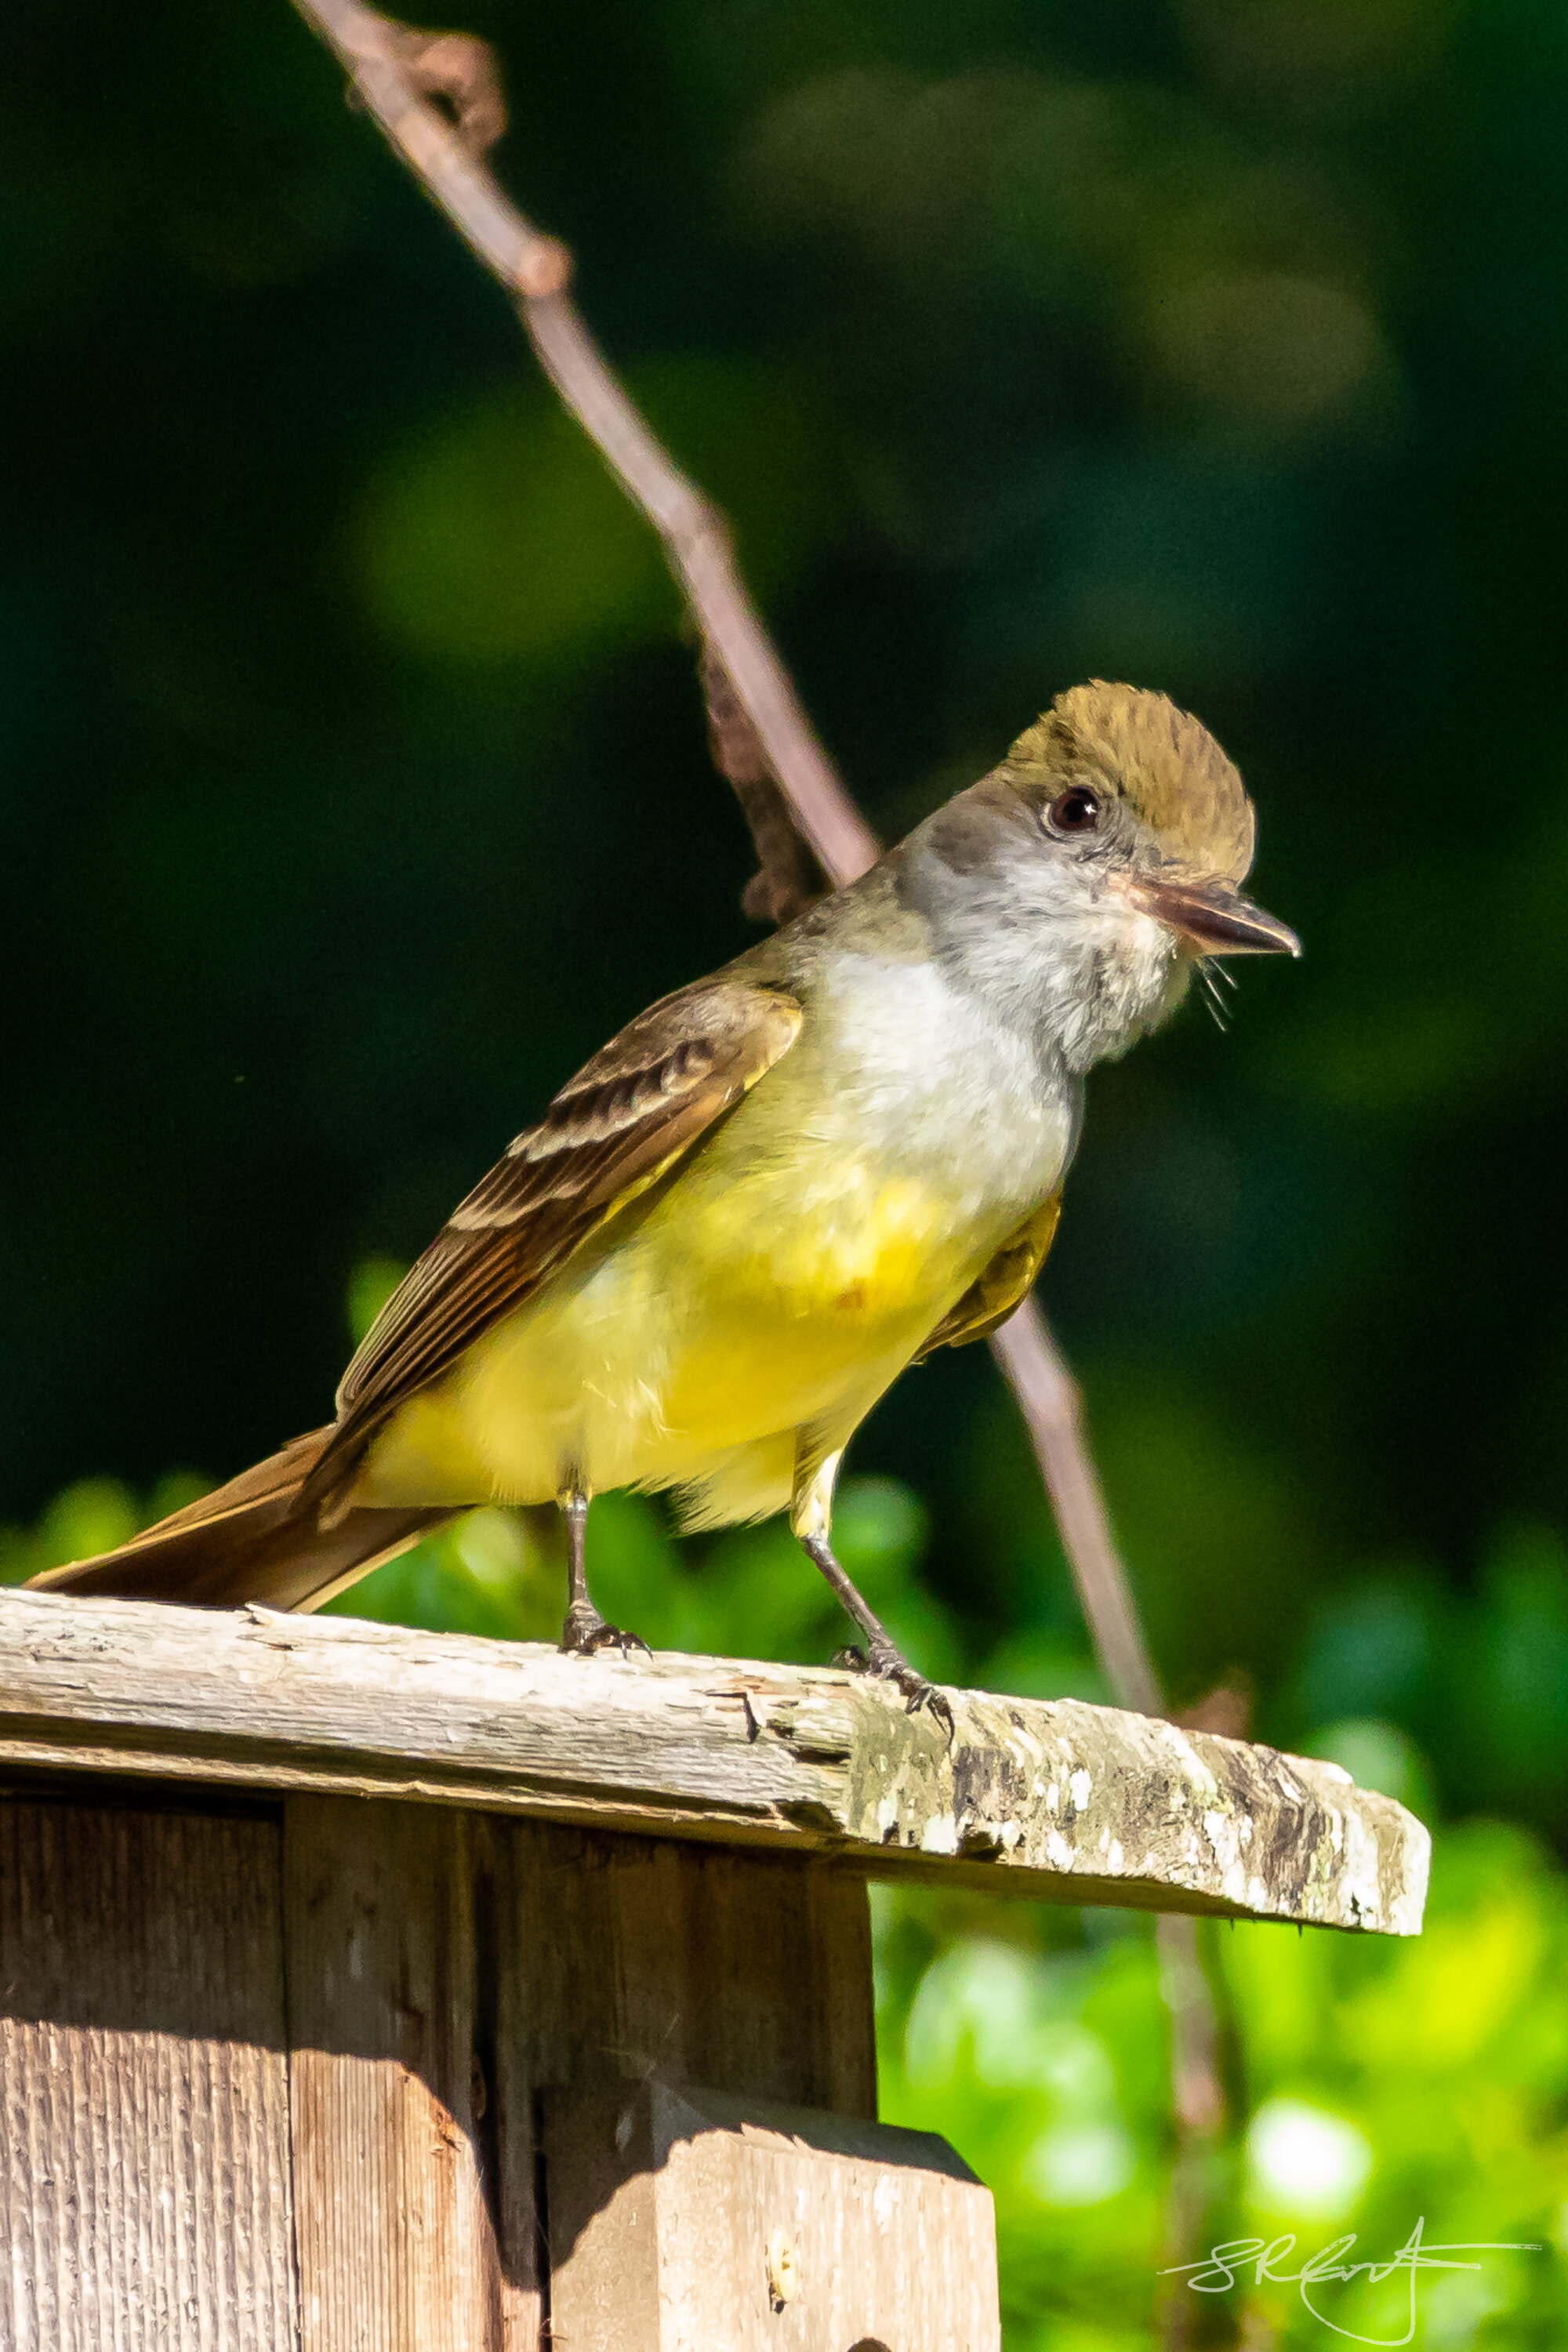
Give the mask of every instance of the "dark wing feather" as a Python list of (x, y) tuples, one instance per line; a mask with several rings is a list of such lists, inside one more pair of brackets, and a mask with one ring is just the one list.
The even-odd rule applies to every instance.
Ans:
[(318, 1497), (339, 1484), (375, 1427), (409, 1397), (445, 1371), (500, 1317), (521, 1304), (616, 1211), (659, 1179), (792, 1045), (803, 1020), (799, 1003), (783, 992), (724, 977), (662, 999), (616, 1036), (556, 1097), (540, 1125), (522, 1133), (464, 1201), (384, 1308), (348, 1369), (339, 1391), (338, 1428), (310, 1485)]
[(1060, 1213), (1061, 1195), (1058, 1191), (1010, 1237), (927, 1339), (918, 1361), (941, 1346), (963, 1346), (987, 1337), (1013, 1314), (1033, 1286), (1053, 1242)]

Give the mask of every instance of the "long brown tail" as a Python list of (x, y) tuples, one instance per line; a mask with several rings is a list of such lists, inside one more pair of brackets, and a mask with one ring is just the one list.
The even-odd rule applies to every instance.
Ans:
[(210, 1607), (235, 1607), (255, 1600), (286, 1610), (308, 1610), (318, 1606), (452, 1514), (438, 1508), (352, 1508), (331, 1527), (321, 1528), (314, 1502), (301, 1500), (301, 1490), (334, 1433), (331, 1427), (307, 1433), (206, 1496), (174, 1514), (113, 1551), (45, 1571), (31, 1581), (37, 1587), (78, 1594), (139, 1598)]

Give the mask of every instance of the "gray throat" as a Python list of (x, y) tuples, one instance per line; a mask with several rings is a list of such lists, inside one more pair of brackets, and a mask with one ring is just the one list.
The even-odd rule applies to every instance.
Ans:
[(948, 804), (911, 835), (897, 855), (897, 887), (901, 903), (925, 919), (931, 950), (955, 985), (977, 996), (1006, 1026), (1029, 1038), (1045, 1071), (1081, 1077), (1095, 1063), (1118, 1055), (1173, 1010), (1191, 975), (1169, 931), (1132, 908), (1116, 891), (1106, 867), (1076, 860), (1035, 837), (1028, 813), (976, 799), (983, 787)]

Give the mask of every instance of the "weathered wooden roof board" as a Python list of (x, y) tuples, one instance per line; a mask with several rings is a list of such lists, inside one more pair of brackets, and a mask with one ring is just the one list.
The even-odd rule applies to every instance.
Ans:
[(1252, 1916), (1402, 1935), (1419, 1931), (1430, 1848), (1426, 1830), (1392, 1800), (1357, 1789), (1339, 1768), (1101, 1706), (954, 1691), (955, 1741), (887, 1690), (846, 1672), (683, 1656), (569, 1658), (552, 1649), (253, 1609), (230, 1614), (11, 1591), (0, 1593), (0, 1768), (107, 1772), (243, 1789), (373, 1795), (473, 1806), (600, 1828), (798, 1851), (880, 1877), (933, 1877), (1043, 1899)]

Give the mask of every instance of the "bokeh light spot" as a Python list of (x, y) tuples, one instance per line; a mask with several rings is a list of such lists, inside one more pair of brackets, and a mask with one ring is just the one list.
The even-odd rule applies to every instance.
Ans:
[(1026, 2151), (1021, 2167), (1026, 2182), (1043, 2203), (1058, 2207), (1088, 2207), (1107, 2201), (1130, 2185), (1136, 2168), (1136, 2152), (1130, 2135), (1119, 2125), (1062, 2125), (1040, 2136)]
[(1282, 2097), (1268, 2101), (1255, 2116), (1247, 2136), (1247, 2186), (1254, 2201), (1270, 2211), (1303, 2221), (1336, 2221), (1353, 2209), (1370, 2177), (1373, 2162), (1372, 2144), (1355, 2126), (1301, 2101)]

